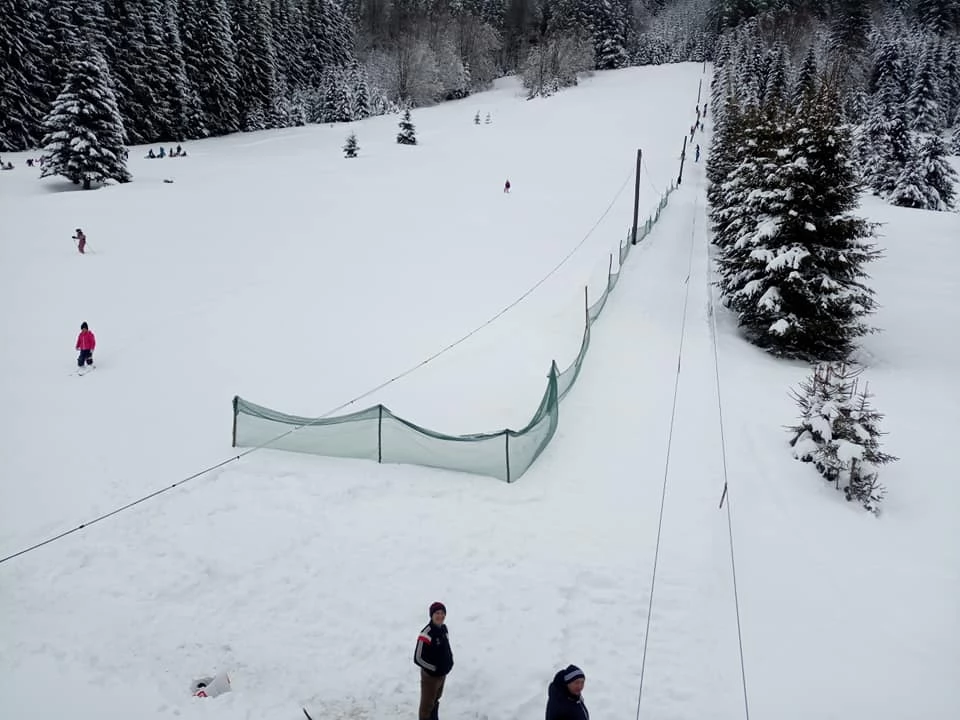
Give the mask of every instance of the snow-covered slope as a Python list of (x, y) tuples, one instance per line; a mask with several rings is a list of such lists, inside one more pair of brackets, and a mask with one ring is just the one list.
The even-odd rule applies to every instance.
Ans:
[[(521, 482), (509, 486), (483, 477), (261, 451), (0, 567), (0, 717), (292, 719), (305, 704), (316, 718), (411, 718), (418, 691), (412, 644), (433, 599), (446, 602), (456, 661), (440, 710), (445, 720), (540, 716), (551, 673), (571, 661), (586, 669), (588, 703), (595, 717), (635, 717), (643, 667), (642, 717), (744, 717), (727, 514), (717, 509), (724, 480), (713, 360), (703, 169), (690, 164), (656, 231), (633, 253), (594, 333), (584, 373), (562, 406), (558, 437)], [(396, 146), (396, 117), (356, 122), (362, 157), (342, 160), (343, 126), (269, 132), (190, 143), (188, 159), (133, 160), (134, 184), (87, 193), (65, 192), (58, 181), (35, 181), (16, 156), (17, 171), (0, 174), (0, 289), (5, 420), (0, 438), (0, 557), (229, 457), (229, 399), (235, 393), (293, 413), (319, 414), (398, 374), (489, 318), (545, 275), (612, 208), (568, 264), (518, 307), (456, 349), (369, 398), (441, 432), (469, 432), (521, 425), (534, 410), (550, 360), (569, 361), (580, 343), (583, 284), (597, 285), (630, 217), (634, 148), (644, 147), (641, 207), (650, 208), (675, 173), (681, 141), (691, 122), (701, 66), (681, 65), (603, 73), (546, 101), (525, 102), (510, 81), (489, 93), (413, 114), (422, 145)], [(897, 463), (882, 473), (890, 494), (879, 520), (846, 503), (789, 454), (782, 426), (795, 417), (787, 392), (806, 369), (772, 360), (739, 340), (729, 316), (718, 310), (720, 372), (748, 696), (754, 717), (951, 718), (960, 705), (958, 690), (958, 505), (943, 441), (959, 431), (957, 383), (950, 375), (957, 344), (957, 216), (914, 213), (867, 202), (866, 213), (883, 220), (887, 258), (875, 267), (884, 333), (868, 339), (864, 352)], [(83, 319), (98, 333), (97, 370), (86, 378), (71, 377), (73, 334)], [(213, 700), (190, 699), (189, 681), (218, 669), (230, 672), (234, 691)], [(95, 253), (81, 258), (68, 242), (79, 224)], [(492, 112), (492, 125), (472, 125), (476, 111)]]

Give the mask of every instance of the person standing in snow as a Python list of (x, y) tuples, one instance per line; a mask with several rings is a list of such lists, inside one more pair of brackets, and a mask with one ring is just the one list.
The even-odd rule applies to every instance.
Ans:
[(80, 254), (85, 254), (86, 239), (85, 235), (81, 229), (77, 227), (76, 233), (73, 237), (77, 242), (77, 246)]
[(79, 368), (83, 368), (84, 365), (93, 366), (93, 352), (96, 346), (96, 341), (94, 333), (89, 330), (87, 322), (82, 322), (81, 329), (77, 339), (75, 349), (79, 351), (77, 363)]
[(569, 665), (564, 669), (557, 672), (548, 688), (548, 698), (545, 715), (545, 720), (589, 720), (589, 713), (581, 695), (585, 681), (585, 673), (575, 665)]
[(419, 720), (438, 720), (438, 705), (443, 692), (446, 677), (452, 669), (454, 662), (448, 635), (448, 630), (445, 624), (446, 609), (443, 603), (435, 602), (429, 606), (430, 620), (419, 633), (414, 654), (414, 662), (420, 668), (421, 680), (421, 692), (419, 710)]
[(699, 162), (701, 152), (699, 143), (697, 144), (695, 148), (695, 162)]
[(511, 185), (509, 179), (507, 179), (505, 183), (503, 192), (505, 193), (509, 193), (510, 191)]

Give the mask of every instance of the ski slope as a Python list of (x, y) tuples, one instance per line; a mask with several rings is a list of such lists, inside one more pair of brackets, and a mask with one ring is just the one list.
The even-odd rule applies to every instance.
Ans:
[[(745, 717), (730, 547), (733, 530), (747, 695), (755, 718), (953, 718), (960, 706), (958, 497), (943, 448), (960, 427), (955, 378), (959, 216), (901, 210), (866, 201), (866, 214), (883, 221), (887, 255), (874, 272), (884, 330), (863, 346), (896, 463), (882, 473), (890, 494), (881, 519), (856, 510), (790, 456), (782, 427), (795, 417), (787, 392), (807, 372), (801, 365), (774, 361), (739, 340), (732, 318), (712, 304), (702, 166), (687, 164), (684, 180), (651, 236), (632, 253), (594, 333), (584, 372), (562, 405), (558, 437), (517, 484), (434, 470), (259, 451), (110, 519), (0, 565), (0, 717), (290, 719), (305, 705), (315, 718), (411, 718), (419, 694), (412, 645), (433, 599), (446, 602), (456, 662), (440, 707), (443, 720), (539, 717), (554, 670), (573, 661), (587, 672), (586, 700), (595, 718), (636, 717), (652, 718)], [(635, 149), (644, 148), (640, 208), (650, 209), (676, 172), (680, 145), (692, 119), (702, 67), (690, 64), (601, 73), (547, 100), (525, 101), (509, 79), (488, 93), (414, 113), (420, 146), (395, 145), (396, 118), (241, 135), (187, 144), (188, 159), (145, 160), (146, 147), (132, 151), (133, 184), (86, 193), (66, 191), (58, 180), (37, 181), (14, 155), (17, 171), (0, 174), (0, 299), (3, 303), (5, 432), (0, 433), (0, 557), (10, 554), (229, 457), (230, 399), (234, 393), (291, 413), (320, 414), (407, 370), (491, 317), (547, 274), (575, 246), (576, 253), (529, 298), (464, 343), (359, 403), (382, 402), (412, 421), (449, 434), (519, 427), (536, 409), (550, 362), (569, 363), (580, 345), (584, 286), (603, 287), (608, 259), (630, 221)], [(71, 377), (73, 340), (82, 319), (98, 334), (97, 370), (85, 378)], [(190, 680), (221, 670), (231, 673), (233, 692), (214, 699), (189, 698)], [(725, 479), (719, 421), (723, 411), (731, 515), (717, 508)], [(362, 156), (348, 162), (338, 151), (350, 129), (357, 131)], [(81, 258), (68, 242), (79, 224), (95, 253)], [(720, 403), (711, 333), (715, 319), (719, 351)], [(493, 123), (474, 126), (477, 110)]]

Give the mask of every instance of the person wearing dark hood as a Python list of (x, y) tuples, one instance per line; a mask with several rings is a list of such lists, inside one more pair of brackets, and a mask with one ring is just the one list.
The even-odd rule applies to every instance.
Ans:
[(417, 640), (414, 656), (414, 662), (421, 670), (421, 693), (419, 709), (419, 720), (438, 720), (438, 705), (443, 692), (446, 677), (452, 669), (454, 662), (448, 635), (448, 630), (445, 624), (446, 609), (443, 603), (435, 602), (429, 608), (430, 622), (421, 630)]
[(585, 673), (575, 665), (570, 665), (556, 673), (548, 689), (548, 698), (545, 716), (545, 720), (589, 720), (589, 713), (581, 695), (585, 681)]

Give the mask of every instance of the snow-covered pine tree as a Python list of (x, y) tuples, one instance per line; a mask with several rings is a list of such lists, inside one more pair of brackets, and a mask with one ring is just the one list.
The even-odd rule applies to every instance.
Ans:
[(782, 46), (778, 45), (771, 53), (770, 66), (764, 91), (764, 102), (779, 105), (784, 104), (788, 97), (788, 72), (786, 55)]
[(799, 106), (806, 98), (815, 95), (818, 89), (818, 83), (819, 71), (816, 50), (815, 46), (811, 45), (806, 55), (795, 82), (792, 97), (792, 102), (794, 106)]
[(902, 160), (896, 163), (888, 159), (886, 166), (891, 173), (892, 181), (889, 185), (888, 200), (895, 205), (923, 210), (933, 210), (940, 204), (940, 196), (927, 181), (927, 172), (925, 164), (917, 148), (917, 143), (913, 136), (906, 128), (904, 122), (900, 119), (891, 135), (897, 140), (890, 146), (896, 149), (898, 156), (902, 155)]
[(195, 86), (188, 77), (184, 57), (184, 50), (180, 32), (180, 22), (177, 6), (177, 0), (160, 0), (160, 22), (161, 40), (155, 60), (163, 82), (162, 95), (167, 108), (167, 118), (170, 125), (166, 135), (171, 139), (206, 137), (209, 133), (205, 125), (200, 99)]
[(857, 500), (869, 511), (877, 513), (885, 491), (878, 481), (879, 466), (898, 459), (880, 450), (879, 438), (883, 435), (878, 426), (883, 416), (872, 407), (869, 389), (858, 390), (858, 379), (863, 369), (846, 362), (818, 363), (812, 375), (805, 379), (791, 394), (801, 411), (800, 423), (789, 427), (793, 456), (803, 462), (811, 462), (825, 479), (844, 492), (848, 501)]
[[(39, 47), (40, 53), (39, 69), (43, 72), (42, 87), (45, 91), (44, 103), (48, 108), (64, 87), (70, 66), (74, 58), (88, 58), (98, 54), (105, 59), (113, 55), (111, 43), (106, 36), (107, 27), (102, 0), (43, 0), (41, 7), (44, 19)], [(113, 79), (111, 74), (110, 80), (112, 88)]]
[(367, 118), (371, 115), (371, 102), (369, 85), (366, 73), (355, 59), (351, 65), (349, 76), (351, 86), (350, 91), (351, 104), (350, 113), (352, 118), (356, 120)]
[[(156, 63), (157, 45), (161, 40), (159, 28), (152, 26), (149, 41), (147, 29), (147, 13), (151, 10), (158, 10), (157, 3), (146, 3), (133, 0), (105, 0), (104, 5), (106, 20), (111, 30), (112, 42), (112, 56), (108, 58), (114, 80), (118, 105), (123, 119), (128, 141), (132, 144), (141, 144), (163, 136), (167, 123), (162, 115), (165, 108), (160, 90), (163, 85), (163, 78), (158, 76)], [(153, 24), (160, 19), (158, 15), (149, 19)]]
[(34, 146), (38, 139), (37, 130), (42, 119), (44, 106), (44, 92), (40, 84), (42, 75), (39, 69), (39, 45), (42, 20), (36, 0), (0, 0), (0, 56), (0, 152), (25, 150)]
[(851, 155), (852, 143), (850, 129), (842, 124), (837, 94), (825, 88), (788, 118), (762, 117), (759, 124), (757, 156), (751, 159), (753, 148), (730, 179), (744, 178), (745, 198), (734, 212), (742, 225), (718, 258), (724, 301), (738, 312), (740, 325), (749, 339), (775, 355), (818, 360), (846, 357), (857, 338), (872, 331), (863, 320), (875, 307), (872, 290), (863, 283), (866, 264), (880, 255), (868, 241), (874, 229), (870, 223), (851, 214), (858, 204), (860, 185)]
[(474, 124), (479, 125), (481, 124), (480, 113), (478, 110), (474, 118)]
[(492, 122), (491, 114), (488, 112), (485, 119), (485, 124), (491, 124)]
[(70, 65), (65, 86), (43, 122), (44, 136), (42, 141), (44, 156), (43, 176), (62, 175), (76, 184), (83, 182), (83, 189), (89, 189), (92, 182), (116, 181), (127, 182), (131, 177), (126, 167), (127, 151), (124, 145), (124, 128), (105, 62), (102, 57), (95, 53), (88, 59), (75, 59)]
[(951, 148), (952, 154), (960, 156), (960, 124), (958, 124), (951, 137)]
[(329, 70), (324, 77), (322, 91), (323, 95), (321, 115), (320, 121), (328, 123), (337, 122), (348, 122), (354, 119), (353, 113), (353, 102), (349, 80), (340, 68)]
[(945, 114), (942, 106), (938, 75), (937, 60), (938, 54), (935, 47), (927, 47), (923, 52), (919, 66), (913, 80), (907, 100), (907, 109), (912, 120), (911, 126), (914, 131), (924, 133), (932, 133), (941, 132), (946, 126)]
[(343, 148), (346, 158), (353, 158), (357, 157), (359, 146), (355, 132), (351, 132), (347, 139)]
[(940, 135), (932, 134), (920, 142), (919, 154), (924, 170), (924, 179), (927, 185), (936, 192), (938, 200), (936, 206), (930, 209), (943, 210), (949, 210), (953, 208), (956, 198), (955, 182), (958, 174), (946, 160), (947, 152), (946, 145)]
[(240, 127), (237, 94), (237, 72), (235, 47), (230, 27), (230, 17), (225, 0), (180, 0), (180, 25), (185, 65), (188, 77), (196, 89), (202, 105), (205, 127), (213, 134), (219, 135), (237, 131)]
[(945, 36), (955, 30), (960, 30), (960, 5), (954, 0), (916, 0), (916, 10), (918, 17), (928, 31), (940, 36)]
[[(941, 95), (942, 106), (947, 127), (951, 127), (956, 123), (960, 123), (958, 116), (960, 112), (960, 41), (950, 42), (944, 39), (939, 48), (940, 63), (939, 80)], [(960, 12), (960, 3), (958, 3), (958, 12)]]
[(241, 118), (241, 128), (246, 131), (262, 130), (275, 125), (274, 109), (278, 97), (277, 58), (273, 43), (272, 19), (268, 0), (233, 0), (231, 11), (233, 37), (236, 50), (237, 84), (237, 100)]
[(710, 182), (707, 192), (714, 235), (713, 243), (722, 247), (736, 240), (746, 219), (741, 212), (746, 195), (754, 182), (748, 168), (743, 168), (734, 176), (734, 171), (738, 169), (748, 154), (753, 152), (760, 140), (752, 127), (747, 126), (741, 109), (732, 94), (725, 100), (722, 113), (714, 120), (714, 131), (706, 164), (707, 177)]
[(399, 124), (400, 130), (397, 136), (397, 143), (407, 145), (416, 145), (417, 141), (415, 133), (415, 128), (412, 122), (410, 109), (406, 109), (402, 118)]

